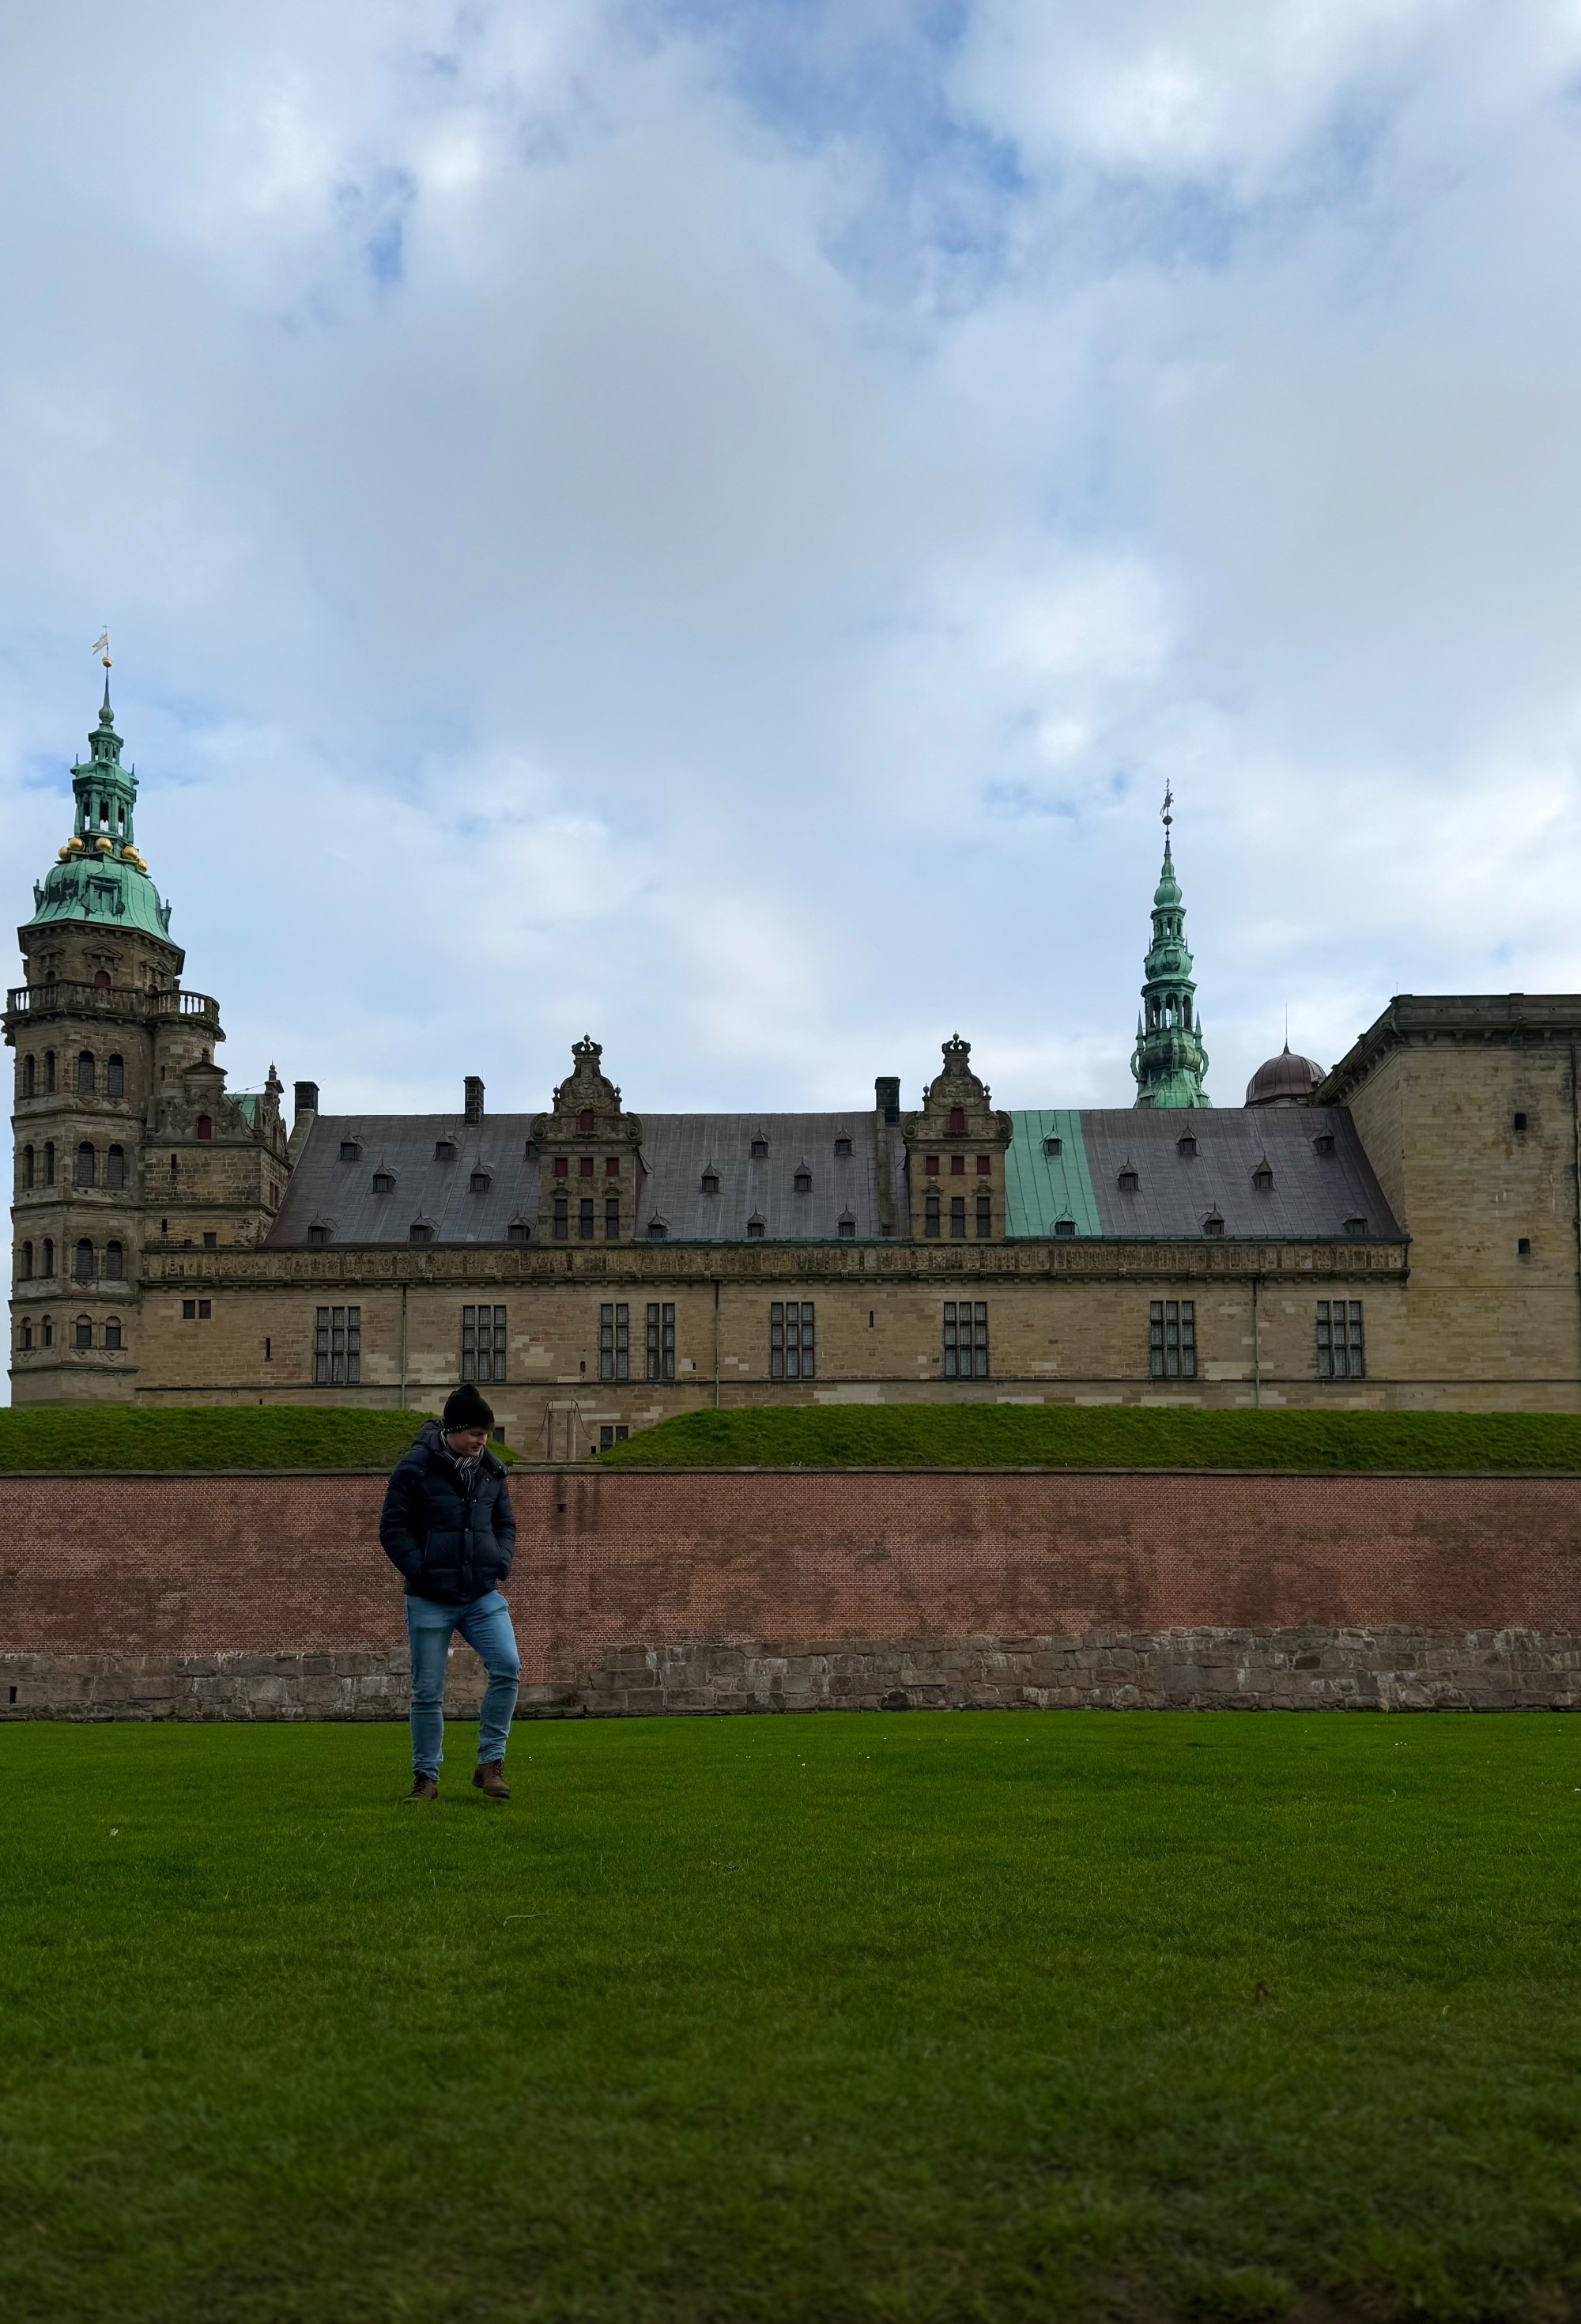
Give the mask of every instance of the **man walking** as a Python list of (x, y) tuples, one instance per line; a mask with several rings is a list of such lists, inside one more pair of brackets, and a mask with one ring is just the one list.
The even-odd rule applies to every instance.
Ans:
[(489, 1676), (480, 1721), (475, 1787), (494, 1802), (509, 1800), (502, 1761), (518, 1691), (519, 1664), (509, 1609), (499, 1585), (510, 1575), (516, 1534), (504, 1467), (486, 1445), (493, 1413), (473, 1386), (463, 1384), (446, 1400), (442, 1422), (427, 1421), (390, 1478), (380, 1526), (380, 1543), (404, 1579), (412, 1679), (410, 1712), (414, 1779), (409, 1803), (437, 1798), (446, 1661), (452, 1632), (458, 1632), (479, 1656)]

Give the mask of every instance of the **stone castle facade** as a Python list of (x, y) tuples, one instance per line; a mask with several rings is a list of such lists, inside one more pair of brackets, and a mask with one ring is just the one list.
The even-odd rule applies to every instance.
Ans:
[(770, 1403), (962, 1399), (1567, 1410), (1581, 1409), (1581, 996), (1398, 997), (1329, 1074), (1287, 1052), (1258, 1071), (1243, 1108), (1214, 1108), (1169, 834), (1154, 908), (1128, 1110), (997, 1109), (957, 1037), (912, 1109), (896, 1075), (877, 1076), (871, 1101), (822, 1113), (676, 1116), (630, 1111), (591, 1038), (538, 1112), (490, 1113), (482, 1081), (467, 1079), (453, 1114), (336, 1116), (299, 1080), (289, 1131), (274, 1069), (260, 1092), (226, 1091), (218, 1003), (182, 985), (183, 954), (134, 837), (135, 774), (123, 763), (107, 683), (87, 758), (73, 768), (74, 825), (19, 933), (26, 981), (8, 993), (5, 1033), (16, 1056), (11, 1374), (14, 1401), (436, 1405), (460, 1377), (478, 1379), (518, 1452), (565, 1460), (679, 1411)]

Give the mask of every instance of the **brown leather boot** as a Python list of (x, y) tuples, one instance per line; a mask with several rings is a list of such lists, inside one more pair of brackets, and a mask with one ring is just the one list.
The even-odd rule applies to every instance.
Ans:
[(479, 1789), (489, 1798), (501, 1802), (510, 1800), (510, 1793), (503, 1780), (502, 1761), (494, 1761), (479, 1765), (473, 1778), (473, 1786)]
[(437, 1779), (425, 1775), (415, 1775), (411, 1790), (404, 1798), (401, 1803), (408, 1804), (430, 1802), (437, 1800), (438, 1794)]

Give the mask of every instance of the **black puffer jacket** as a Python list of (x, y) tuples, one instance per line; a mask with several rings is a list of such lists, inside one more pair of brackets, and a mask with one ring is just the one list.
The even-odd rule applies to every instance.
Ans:
[(440, 1424), (430, 1420), (396, 1467), (388, 1485), (380, 1526), (381, 1545), (404, 1578), (406, 1594), (448, 1605), (466, 1605), (502, 1584), (511, 1570), (515, 1545), (515, 1526), (503, 1464), (486, 1448), (477, 1462), (470, 1492), (464, 1491), (459, 1470), (445, 1449)]

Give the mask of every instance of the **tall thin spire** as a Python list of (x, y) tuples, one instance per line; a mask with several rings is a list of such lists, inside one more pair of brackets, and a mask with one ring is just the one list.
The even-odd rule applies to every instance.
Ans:
[(1153, 936), (1145, 957), (1142, 1010), (1132, 1063), (1138, 1107), (1199, 1108), (1211, 1103), (1203, 1087), (1209, 1061), (1196, 1012), (1192, 957), (1185, 941), (1183, 900), (1172, 862), (1172, 835), (1173, 811), (1172, 789), (1167, 782), (1160, 816), (1164, 827), (1163, 859), (1152, 911)]

